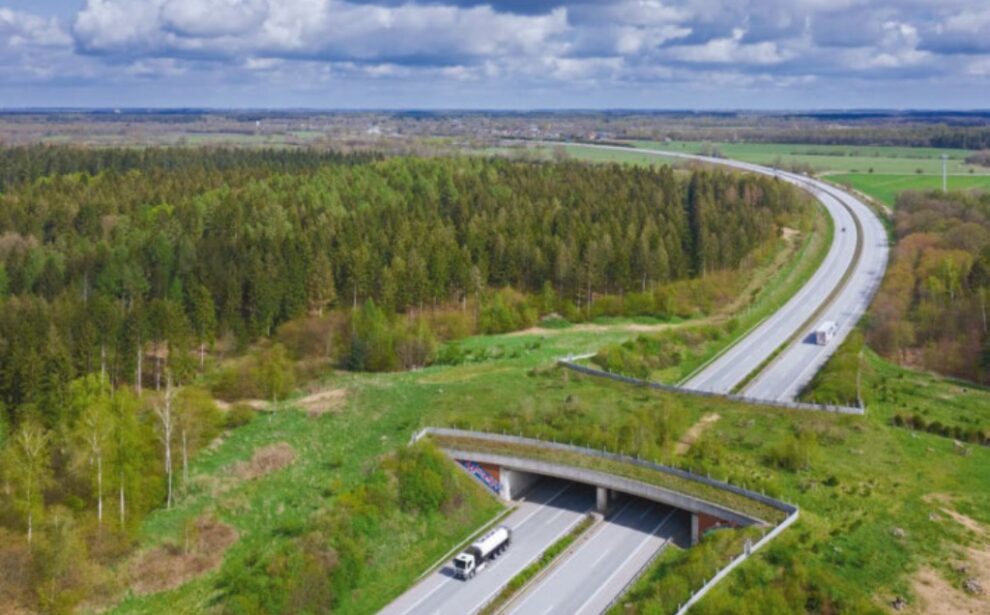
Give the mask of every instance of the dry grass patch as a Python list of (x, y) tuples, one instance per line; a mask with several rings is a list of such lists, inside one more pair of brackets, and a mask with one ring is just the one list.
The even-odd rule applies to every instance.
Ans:
[(327, 413), (338, 412), (343, 408), (348, 393), (347, 389), (341, 388), (317, 391), (293, 402), (305, 411), (307, 415), (313, 418), (321, 416)]
[(962, 560), (950, 566), (961, 580), (961, 588), (949, 581), (932, 567), (922, 568), (913, 578), (913, 589), (919, 601), (914, 611), (939, 615), (973, 615), (990, 613), (990, 547), (985, 540), (989, 535), (985, 526), (968, 516), (951, 509), (951, 498), (942, 494), (930, 494), (924, 498), (926, 502), (938, 506), (941, 512), (977, 536), (977, 544), (965, 548)]
[(26, 542), (22, 536), (0, 528), (0, 615), (18, 615), (32, 612), (24, 606), (30, 603), (33, 597), (29, 589), (31, 577), (31, 554)]
[(250, 480), (261, 477), (291, 465), (295, 460), (296, 454), (293, 448), (286, 442), (280, 442), (257, 449), (249, 461), (235, 463), (232, 470), (233, 475), (242, 480)]
[(913, 610), (918, 613), (925, 613), (931, 615), (984, 615), (990, 612), (990, 601), (987, 597), (985, 589), (983, 594), (969, 594), (953, 585), (931, 567), (924, 567), (916, 574), (913, 580), (913, 590), (919, 601)]
[(159, 592), (175, 588), (219, 566), (227, 549), (236, 542), (238, 535), (234, 528), (212, 517), (200, 517), (191, 523), (186, 529), (182, 545), (169, 543), (140, 554), (128, 568), (129, 588), (136, 594), (140, 595)]

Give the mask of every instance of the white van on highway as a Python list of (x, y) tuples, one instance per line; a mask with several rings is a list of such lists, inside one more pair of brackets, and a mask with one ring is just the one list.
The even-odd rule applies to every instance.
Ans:
[(815, 336), (815, 342), (819, 345), (827, 345), (832, 340), (835, 335), (838, 327), (834, 321), (823, 321), (816, 329), (814, 334)]

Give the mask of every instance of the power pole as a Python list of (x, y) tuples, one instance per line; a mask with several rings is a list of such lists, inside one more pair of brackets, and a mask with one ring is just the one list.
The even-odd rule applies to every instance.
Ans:
[(945, 193), (947, 192), (947, 154), (941, 154), (942, 164), (942, 192)]

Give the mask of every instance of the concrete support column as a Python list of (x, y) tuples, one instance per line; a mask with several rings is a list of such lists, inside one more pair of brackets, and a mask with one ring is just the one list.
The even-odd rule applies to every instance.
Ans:
[(514, 500), (520, 497), (539, 480), (540, 476), (535, 474), (513, 470), (502, 467), (499, 472), (500, 476), (500, 497), (506, 500)]
[(700, 538), (700, 528), (699, 517), (697, 513), (691, 513), (691, 545), (694, 546), (699, 542)]
[(609, 489), (602, 487), (596, 487), (596, 511), (600, 513), (605, 514), (607, 511), (609, 500)]

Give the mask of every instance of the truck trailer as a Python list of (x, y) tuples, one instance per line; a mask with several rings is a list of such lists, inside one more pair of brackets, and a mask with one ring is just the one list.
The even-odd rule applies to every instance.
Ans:
[(827, 345), (832, 340), (836, 333), (837, 329), (836, 323), (832, 321), (823, 321), (815, 331), (815, 342), (819, 345)]
[(491, 531), (475, 542), (454, 558), (453, 563), (455, 575), (462, 580), (473, 578), (476, 573), (483, 569), (488, 562), (494, 559), (508, 548), (511, 542), (511, 529), (505, 526), (499, 526)]

